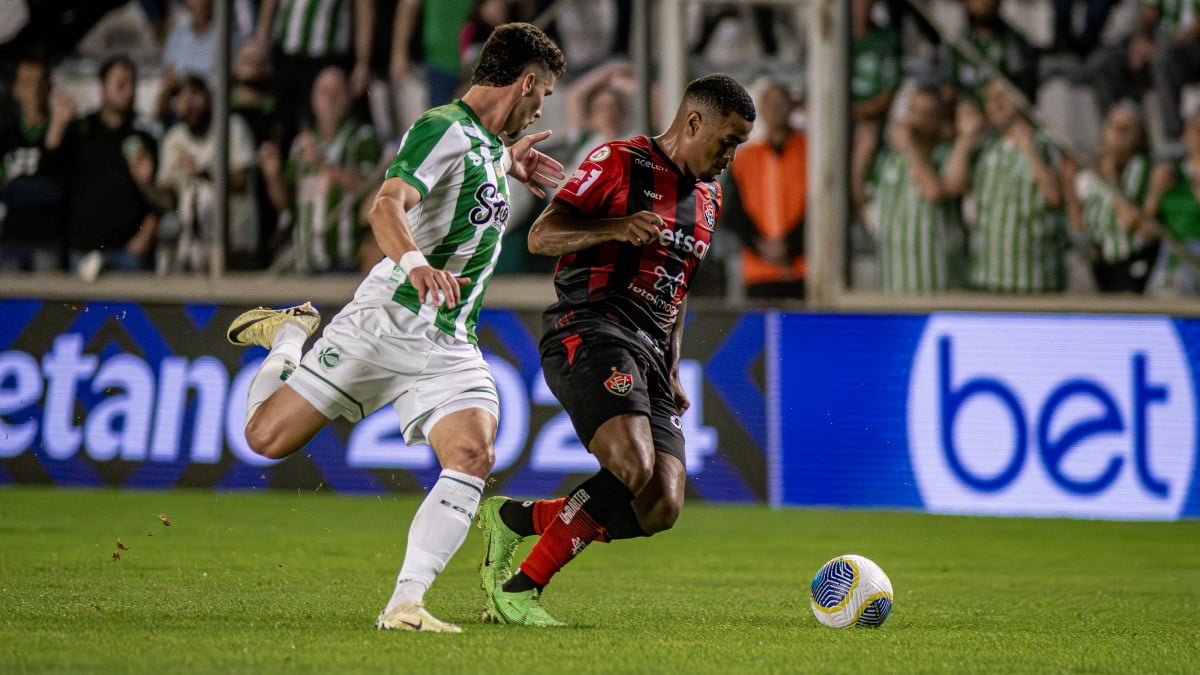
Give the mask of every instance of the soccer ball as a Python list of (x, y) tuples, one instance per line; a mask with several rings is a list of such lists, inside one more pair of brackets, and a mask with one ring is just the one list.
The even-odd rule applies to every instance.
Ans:
[(833, 628), (846, 628), (851, 626), (874, 627), (882, 625), (892, 610), (893, 589), (889, 578), (876, 563), (860, 555), (848, 554), (831, 559), (819, 569), (811, 584), (811, 609), (820, 623)]

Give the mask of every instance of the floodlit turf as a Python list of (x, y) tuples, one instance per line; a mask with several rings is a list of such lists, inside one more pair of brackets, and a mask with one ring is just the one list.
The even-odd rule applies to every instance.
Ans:
[[(434, 613), (465, 626), (462, 636), (377, 632), (371, 623), (390, 592), (416, 498), (340, 497), (322, 493), (223, 494), (195, 492), (162, 493), (0, 488), (0, 673), (40, 670), (118, 672), (243, 671), (546, 672), (1198, 672), (1200, 663), (1200, 523), (1138, 523), (938, 517), (909, 513), (808, 511), (690, 505), (675, 530), (650, 540), (593, 545), (557, 578), (544, 599), (548, 608), (572, 627), (543, 630), (478, 624), (480, 600), (474, 568), (482, 545), (476, 529), (427, 599)], [(836, 631), (819, 626), (808, 608), (807, 587), (812, 574), (828, 557), (854, 551), (875, 559), (889, 573), (896, 591), (894, 612), (882, 629)]]

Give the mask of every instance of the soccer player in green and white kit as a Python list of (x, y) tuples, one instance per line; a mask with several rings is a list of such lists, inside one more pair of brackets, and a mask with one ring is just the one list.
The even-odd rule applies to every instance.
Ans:
[(249, 389), (245, 438), (255, 453), (282, 459), (306, 444), (331, 419), (339, 416), (356, 421), (389, 403), (397, 410), (406, 444), (430, 444), (444, 470), (413, 518), (404, 562), (391, 598), (375, 623), (378, 628), (459, 633), (461, 628), (432, 616), (423, 606), (424, 593), (465, 539), (494, 460), (493, 446), (499, 409), (495, 384), (477, 346), (474, 331), (484, 292), (495, 266), (509, 212), (507, 172), (539, 196), (564, 175), (560, 164), (532, 148), (551, 132), (529, 135), (506, 148), (502, 137), (515, 138), (535, 119), (564, 69), (563, 53), (533, 24), (515, 23), (499, 26), (485, 44), (464, 98), (426, 112), (406, 134), (368, 217), (385, 256), (360, 285), (353, 299), (328, 325), (310, 350), (301, 357), (302, 345), (318, 326), (320, 318), (309, 303), (281, 310), (257, 308), (237, 317), (227, 333), (231, 343), (271, 348)]

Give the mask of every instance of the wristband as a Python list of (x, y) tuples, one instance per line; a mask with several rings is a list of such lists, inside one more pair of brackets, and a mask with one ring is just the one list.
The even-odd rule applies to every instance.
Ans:
[(412, 269), (421, 266), (428, 266), (429, 263), (419, 250), (413, 250), (402, 255), (397, 264), (400, 269), (405, 275), (409, 275)]

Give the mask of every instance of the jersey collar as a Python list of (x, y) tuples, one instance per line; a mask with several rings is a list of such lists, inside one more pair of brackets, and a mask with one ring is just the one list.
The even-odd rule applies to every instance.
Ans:
[[(653, 152), (658, 155), (665, 164), (678, 175), (685, 178), (691, 179), (692, 177), (689, 176), (676, 165), (659, 145), (656, 140), (652, 137), (647, 136), (648, 140)], [(702, 182), (699, 178), (695, 178), (695, 182)]]
[(455, 99), (453, 103), (466, 113), (480, 132), (486, 135), (487, 138), (497, 144), (503, 146), (504, 144), (498, 136), (487, 129), (475, 111), (467, 104), (460, 99)]

